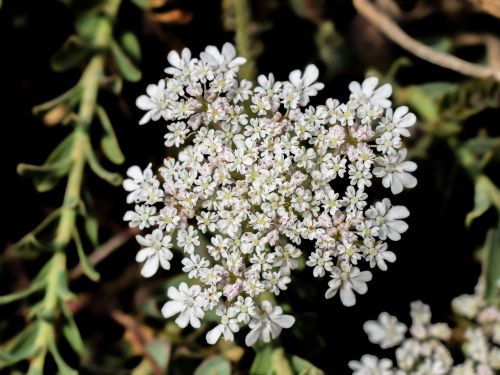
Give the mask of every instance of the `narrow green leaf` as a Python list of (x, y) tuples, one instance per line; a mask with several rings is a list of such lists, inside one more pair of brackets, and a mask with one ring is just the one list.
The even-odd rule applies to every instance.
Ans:
[(100, 105), (97, 109), (97, 114), (99, 118), (105, 133), (101, 141), (101, 146), (104, 153), (108, 158), (111, 161), (116, 164), (121, 164), (124, 162), (125, 158), (122, 152), (112, 125), (104, 109)]
[(94, 204), (92, 196), (88, 190), (89, 189), (83, 189), (82, 194), (83, 199), (79, 208), (79, 211), (84, 220), (84, 224), (85, 232), (92, 245), (95, 247), (99, 246), (98, 239), (98, 224), (94, 207)]
[(273, 348), (269, 346), (265, 346), (264, 348), (258, 351), (250, 369), (250, 375), (264, 375), (269, 374), (272, 366), (272, 360)]
[(15, 301), (21, 299), (25, 298), (34, 293), (44, 288), (45, 284), (46, 284), (46, 280), (40, 280), (40, 281), (36, 283), (32, 283), (29, 287), (18, 292), (17, 292), (2, 296), (0, 296), (0, 305), (10, 303)]
[(94, 173), (102, 179), (106, 181), (112, 185), (117, 186), (121, 184), (123, 178), (119, 174), (110, 172), (103, 168), (99, 162), (92, 148), (88, 147), (86, 151), (87, 159), (89, 165)]
[(148, 0), (130, 0), (131, 2), (141, 9), (146, 9), (148, 6)]
[(78, 375), (78, 372), (69, 366), (64, 360), (60, 354), (54, 341), (50, 340), (52, 341), (49, 341), (49, 349), (55, 361), (60, 375)]
[(13, 338), (8, 341), (0, 350), (0, 367), (8, 366), (20, 361), (28, 358), (34, 354), (38, 348), (34, 344), (38, 335), (39, 330), (39, 326), (36, 322), (27, 326), (26, 328)]
[(300, 357), (294, 355), (292, 356), (291, 357), (291, 365), (295, 373), (302, 375), (323, 375), (324, 373), (323, 371), (312, 364), (306, 360)]
[(231, 366), (229, 361), (221, 356), (213, 356), (208, 358), (201, 363), (197, 368), (194, 373), (194, 375), (231, 375)]
[(467, 214), (466, 219), (466, 225), (469, 227), (472, 221), (481, 216), (493, 205), (500, 211), (500, 192), (497, 187), (493, 184), (489, 178), (481, 174), (476, 180), (475, 184), (474, 207), (472, 211)]
[(111, 46), (111, 52), (117, 67), (119, 71), (127, 81), (136, 82), (141, 79), (141, 72), (124, 52), (121, 48), (116, 41), (112, 41)]
[(151, 356), (155, 361), (163, 372), (166, 372), (170, 360), (171, 350), (171, 345), (166, 342), (158, 340), (150, 342), (146, 345), (145, 349)]
[(485, 285), (484, 296), (486, 302), (492, 304), (495, 298), (497, 297), (499, 289), (500, 273), (500, 225), (495, 229), (491, 229), (488, 231), (486, 241), (483, 250), (485, 253), (483, 267)]
[(94, 38), (95, 32), (99, 23), (102, 19), (100, 15), (92, 11), (87, 11), (85, 12), (80, 12), (75, 19), (75, 27), (78, 34), (85, 40), (91, 42)]
[(100, 275), (93, 267), (85, 253), (78, 231), (75, 230), (73, 233), (73, 236), (77, 250), (81, 267), (84, 274), (90, 279), (95, 282), (96, 282), (100, 279)]
[(62, 327), (62, 331), (65, 337), (73, 349), (77, 354), (82, 355), (85, 350), (85, 346), (81, 337), (80, 332), (72, 314), (67, 305), (63, 302), (59, 305), (61, 306), (61, 310), (65, 318)]
[(57, 293), (59, 297), (62, 301), (66, 301), (75, 298), (75, 295), (71, 292), (69, 288), (68, 275), (66, 271), (61, 271), (56, 275), (57, 281)]
[(293, 375), (293, 372), (287, 359), (283, 348), (280, 347), (275, 349), (272, 355), (272, 364), (273, 374), (280, 375)]
[(32, 110), (33, 114), (36, 115), (48, 111), (53, 108), (63, 103), (68, 102), (75, 98), (79, 98), (81, 92), (81, 88), (79, 84), (78, 84), (73, 87), (67, 91), (55, 98), (44, 103), (34, 106)]
[(86, 59), (89, 54), (89, 50), (86, 45), (84, 41), (80, 36), (76, 35), (71, 35), (65, 42), (61, 48), (54, 54), (51, 60), (51, 66), (54, 71), (59, 72), (63, 72), (72, 68), (76, 66)]
[(71, 160), (60, 160), (51, 164), (46, 164), (39, 166), (21, 163), (17, 167), (17, 171), (20, 176), (32, 178), (34, 186), (38, 192), (46, 192), (52, 190), (57, 185), (61, 178), (67, 174), (71, 165)]
[(121, 37), (121, 45), (126, 53), (135, 61), (138, 62), (141, 60), (141, 51), (140, 44), (136, 35), (132, 31), (128, 31), (123, 33)]

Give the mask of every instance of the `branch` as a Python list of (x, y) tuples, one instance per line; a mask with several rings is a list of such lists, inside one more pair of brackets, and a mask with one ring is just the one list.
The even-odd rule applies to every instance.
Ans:
[[(94, 266), (130, 240), (134, 236), (138, 233), (138, 230), (128, 228), (121, 231), (112, 237), (106, 242), (96, 249), (89, 257), (90, 263)], [(71, 270), (69, 275), (70, 279), (76, 279), (80, 277), (83, 271), (80, 263)]]
[(491, 67), (475, 64), (451, 55), (434, 50), (431, 48), (414, 39), (406, 33), (390, 18), (384, 14), (371, 3), (367, 0), (353, 0), (353, 4), (357, 11), (383, 33), (388, 38), (403, 48), (420, 58), (434, 64), (457, 72), (472, 77), (483, 79), (494, 79), (500, 82), (500, 71)]

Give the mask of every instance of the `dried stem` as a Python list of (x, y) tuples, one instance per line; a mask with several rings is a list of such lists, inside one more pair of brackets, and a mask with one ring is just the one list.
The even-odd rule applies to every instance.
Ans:
[(491, 67), (475, 64), (451, 55), (434, 50), (431, 48), (414, 39), (406, 33), (390, 18), (383, 13), (368, 0), (353, 0), (354, 6), (358, 12), (368, 20), (383, 33), (388, 38), (416, 56), (422, 59), (444, 68), (449, 69), (468, 76), (483, 79), (494, 79), (500, 82), (500, 71)]

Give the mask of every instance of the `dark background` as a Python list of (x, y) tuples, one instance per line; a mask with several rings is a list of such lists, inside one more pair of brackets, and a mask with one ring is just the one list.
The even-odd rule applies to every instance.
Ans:
[[(282, 296), (289, 302), (297, 319), (296, 328), (283, 333), (281, 337), (287, 353), (299, 355), (328, 372), (339, 374), (348, 373), (347, 362), (366, 353), (383, 354), (369, 343), (361, 325), (385, 310), (408, 323), (410, 301), (421, 300), (431, 305), (435, 321), (451, 321), (450, 301), (456, 295), (472, 292), (480, 272), (480, 266), (472, 260), (473, 250), (483, 241), (481, 223), (466, 230), (463, 220), (473, 204), (473, 185), (443, 142), (432, 144), (426, 159), (418, 160), (418, 187), (393, 198), (393, 203), (406, 205), (410, 209), (409, 229), (401, 241), (390, 245), (399, 257), (387, 272), (375, 271), (367, 295), (358, 296), (356, 307), (344, 308), (338, 299), (324, 300), (326, 281), (313, 279), (308, 270), (300, 274), (292, 288)], [(15, 166), (20, 162), (39, 164), (69, 130), (62, 126), (47, 128), (30, 112), (33, 105), (51, 99), (74, 84), (79, 78), (79, 69), (64, 73), (52, 73), (49, 59), (73, 30), (71, 14), (64, 5), (55, 0), (39, 1), (6, 1), (0, 12), (0, 65), (2, 132), (2, 223), (0, 247), (7, 248), (36, 226), (50, 210), (60, 205), (64, 184), (50, 193), (37, 194), (30, 182), (17, 176)], [(164, 153), (163, 140), (164, 126), (154, 122), (140, 128), (137, 123), (141, 115), (134, 105), (135, 98), (143, 92), (146, 85), (162, 76), (168, 50), (186, 45), (197, 55), (208, 43), (220, 46), (226, 41), (232, 41), (233, 33), (224, 30), (219, 1), (174, 1), (175, 6), (192, 12), (194, 18), (187, 25), (163, 25), (164, 39), (145, 25), (141, 11), (130, 3), (124, 2), (118, 21), (119, 27), (135, 30), (140, 39), (143, 56), (141, 66), (144, 78), (138, 83), (126, 83), (121, 97), (102, 93), (102, 101), (108, 110), (126, 158), (125, 164), (117, 169), (123, 174), (131, 164), (145, 165), (151, 160), (158, 166)], [(338, 53), (349, 57), (349, 62), (331, 78), (321, 77), (326, 86), (321, 99), (331, 96), (346, 99), (348, 82), (362, 79), (367, 69), (375, 67), (384, 73), (397, 56), (410, 56), (414, 66), (403, 69), (397, 77), (402, 84), (413, 84), (437, 79), (459, 81), (465, 78), (414, 58), (379, 36), (370, 35), (373, 29), (357, 16), (349, 1), (330, 1), (321, 16), (331, 18), (344, 39), (344, 46)], [(92, 298), (94, 302), (75, 316), (85, 340), (95, 347), (108, 351), (121, 336), (123, 330), (107, 317), (106, 310), (117, 307), (133, 314), (136, 310), (134, 294), (145, 280), (134, 276), (123, 277), (131, 267), (139, 271), (135, 263), (136, 244), (131, 241), (97, 266), (103, 280), (99, 285), (82, 279), (74, 283), (72, 289)], [(324, 71), (325, 67), (318, 59), (313, 41), (314, 23), (297, 17), (288, 6), (279, 6), (265, 16), (271, 26), (259, 36), (265, 48), (258, 60), (259, 73), (274, 72), (278, 79), (286, 79), (289, 71), (314, 62)], [(88, 184), (97, 203), (101, 242), (125, 226), (120, 220), (126, 209), (124, 191), (111, 187), (89, 174)], [(31, 278), (43, 262), (44, 254), (39, 259), (23, 262), (1, 262), (0, 295), (21, 284), (23, 278)], [(452, 32), (457, 23), (463, 27), (466, 21), (436, 16), (411, 26), (413, 34), (424, 36), (429, 32), (428, 26), (439, 27), (442, 33)], [(9, 307), (0, 308), (0, 317), (10, 317), (0, 327), (22, 324), (22, 315)], [(489, 17), (466, 20), (467, 25), (475, 28), (488, 27)], [(116, 279), (125, 280), (121, 288), (106, 291), (106, 285)], [(490, 110), (474, 121), (493, 121), (495, 113)], [(251, 362), (253, 352), (249, 349), (242, 366)], [(475, 57), (479, 51), (465, 50), (466, 57)], [(137, 362), (130, 360), (123, 365), (125, 369)], [(402, 5), (411, 8), (411, 1)]]

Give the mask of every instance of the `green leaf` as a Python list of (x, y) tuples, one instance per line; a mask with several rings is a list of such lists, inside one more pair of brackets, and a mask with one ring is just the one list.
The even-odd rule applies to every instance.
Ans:
[(141, 51), (140, 44), (137, 37), (133, 32), (128, 31), (123, 33), (121, 37), (121, 45), (126, 53), (135, 61), (138, 62), (141, 60)]
[(500, 277), (500, 225), (495, 229), (492, 228), (488, 231), (486, 241), (483, 250), (485, 253), (484, 255), (483, 272), (485, 284), (484, 295), (485, 301), (488, 303), (492, 303), (498, 294)]
[(253, 375), (269, 374), (272, 364), (272, 360), (273, 348), (269, 346), (265, 346), (265, 347), (257, 352), (254, 360), (250, 369), (250, 374)]
[(148, 0), (129, 0), (138, 7), (142, 9), (144, 9), (148, 8), (148, 4), (149, 4)]
[(59, 297), (62, 301), (66, 301), (75, 298), (75, 295), (71, 292), (69, 288), (68, 275), (66, 271), (67, 270), (65, 270), (60, 272), (56, 275), (57, 283), (57, 293)]
[(33, 114), (36, 115), (48, 111), (53, 108), (63, 103), (72, 101), (80, 97), (81, 92), (81, 88), (79, 84), (78, 84), (73, 87), (67, 91), (55, 98), (44, 103), (34, 106), (32, 110)]
[(61, 48), (55, 53), (51, 59), (51, 66), (54, 71), (59, 72), (63, 72), (72, 68), (76, 66), (86, 59), (89, 54), (89, 50), (86, 45), (83, 39), (77, 35), (71, 35), (65, 42)]
[(124, 162), (125, 158), (122, 152), (112, 125), (104, 109), (100, 105), (97, 109), (97, 114), (99, 118), (105, 133), (101, 141), (101, 146), (104, 153), (108, 158), (111, 161), (116, 164), (121, 164)]
[(294, 355), (294, 356), (291, 357), (291, 365), (295, 373), (302, 375), (323, 375), (324, 373), (323, 371), (316, 367), (312, 364), (304, 359)]
[(46, 281), (47, 280), (43, 279), (35, 283), (31, 283), (29, 287), (17, 292), (2, 296), (0, 296), (0, 305), (10, 303), (15, 301), (21, 299), (25, 298), (34, 293), (42, 289), (43, 289), (46, 284)]
[(73, 349), (77, 354), (82, 355), (85, 350), (85, 346), (82, 339), (78, 328), (75, 322), (73, 315), (66, 304), (63, 301), (60, 305), (65, 319), (62, 325), (62, 331), (65, 337)]
[(67, 174), (71, 166), (71, 154), (73, 147), (73, 133), (70, 133), (52, 152), (48, 157), (43, 165), (39, 166), (31, 165), (22, 163), (18, 165), (17, 172), (22, 176), (32, 178), (36, 189), (40, 192), (45, 192), (54, 188), (63, 176)]
[(87, 159), (89, 165), (94, 173), (102, 179), (106, 181), (112, 185), (117, 186), (121, 184), (123, 178), (119, 174), (110, 172), (105, 169), (99, 162), (95, 154), (93, 149), (91, 147), (87, 147), (86, 151)]
[(84, 220), (84, 226), (85, 232), (92, 245), (95, 247), (99, 246), (98, 239), (98, 224), (94, 208), (94, 204), (92, 196), (88, 189), (82, 189), (82, 203), (79, 208), (79, 211)]
[(85, 12), (80, 12), (75, 19), (75, 27), (78, 34), (84, 39), (90, 42), (93, 41), (95, 33), (98, 27), (98, 26), (102, 19), (100, 15), (92, 11)]
[(158, 340), (150, 342), (146, 345), (145, 349), (151, 356), (162, 370), (162, 372), (166, 372), (170, 359), (171, 349), (171, 345), (166, 342)]
[(39, 330), (39, 326), (36, 322), (28, 326), (16, 336), (8, 341), (0, 350), (0, 367), (8, 366), (20, 361), (28, 358), (34, 354), (38, 348), (34, 345), (38, 335)]
[(194, 373), (194, 375), (231, 375), (231, 366), (229, 361), (221, 356), (213, 356), (208, 358), (201, 363), (197, 368)]
[(475, 184), (474, 207), (472, 211), (467, 214), (465, 222), (469, 227), (473, 220), (481, 216), (493, 205), (500, 211), (500, 192), (497, 187), (493, 184), (489, 178), (484, 175), (481, 175), (476, 179)]
[(69, 366), (64, 360), (60, 354), (54, 341), (50, 339), (49, 344), (49, 349), (55, 361), (60, 375), (78, 375), (78, 372)]
[(125, 79), (132, 82), (136, 82), (140, 80), (142, 75), (141, 72), (124, 52), (117, 42), (113, 40), (111, 44), (111, 52), (117, 67), (119, 71)]
[(100, 277), (99, 273), (96, 271), (88, 258), (85, 253), (78, 231), (74, 229), (73, 235), (79, 258), (80, 263), (80, 267), (81, 267), (84, 274), (90, 279), (95, 282), (99, 281)]

